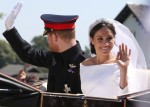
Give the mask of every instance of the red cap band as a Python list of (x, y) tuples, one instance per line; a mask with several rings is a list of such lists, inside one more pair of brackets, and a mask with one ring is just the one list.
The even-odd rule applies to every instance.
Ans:
[(75, 27), (75, 23), (45, 23), (45, 28), (49, 28), (55, 30), (61, 30), (74, 29)]

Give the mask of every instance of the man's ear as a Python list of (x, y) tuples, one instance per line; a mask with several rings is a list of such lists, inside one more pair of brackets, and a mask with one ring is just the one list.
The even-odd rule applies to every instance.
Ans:
[(54, 41), (57, 42), (59, 38), (59, 36), (57, 32), (54, 32)]

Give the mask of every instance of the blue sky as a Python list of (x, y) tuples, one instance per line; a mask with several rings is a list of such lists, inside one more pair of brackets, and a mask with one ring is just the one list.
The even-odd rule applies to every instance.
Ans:
[(88, 29), (89, 25), (95, 20), (99, 18), (109, 18), (114, 19), (124, 7), (128, 1), (129, 2), (130, 2), (138, 4), (142, 3), (143, 4), (147, 4), (148, 0), (52, 0), (8, 0), (1, 0), (0, 3), (0, 12), (4, 13), (5, 15), (1, 21), (0, 19), (0, 39), (4, 39), (5, 40), (2, 34), (5, 30), (5, 20), (6, 18), (18, 1), (20, 2), (22, 1), (23, 2), (23, 6), (15, 21), (14, 25), (18, 30), (22, 37), (30, 43), (34, 36), (37, 36), (42, 34), (44, 30), (44, 24), (40, 17), (43, 14), (53, 14), (72, 15), (79, 15), (79, 18), (76, 23), (76, 37), (79, 41), (83, 49), (84, 49), (85, 46), (89, 46)]

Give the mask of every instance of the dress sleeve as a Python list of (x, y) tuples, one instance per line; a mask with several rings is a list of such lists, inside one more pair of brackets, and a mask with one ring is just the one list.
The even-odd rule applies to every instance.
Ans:
[(127, 86), (123, 89), (120, 88), (120, 86), (118, 86), (117, 96), (118, 96), (128, 93), (128, 86)]

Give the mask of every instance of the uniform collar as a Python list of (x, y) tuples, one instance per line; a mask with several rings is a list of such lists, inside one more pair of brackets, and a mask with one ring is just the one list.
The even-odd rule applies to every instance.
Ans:
[[(61, 53), (59, 53), (61, 57), (62, 56), (63, 59), (69, 59), (71, 55), (72, 56), (73, 56), (77, 54), (78, 53), (82, 52), (81, 46), (80, 45), (78, 41), (77, 40), (77, 44), (69, 49)], [(73, 59), (73, 57), (70, 58)]]

